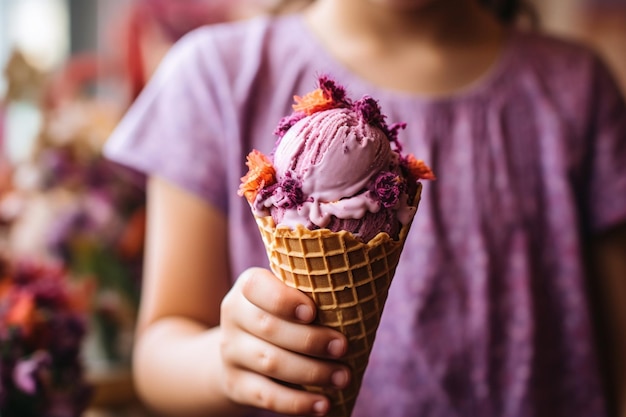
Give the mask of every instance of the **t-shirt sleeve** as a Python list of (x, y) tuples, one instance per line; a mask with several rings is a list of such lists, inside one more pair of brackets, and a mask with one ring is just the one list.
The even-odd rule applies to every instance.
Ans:
[(225, 174), (222, 154), (224, 138), (227, 134), (224, 123), (227, 93), (220, 90), (220, 68), (212, 54), (216, 55), (216, 48), (212, 48), (211, 38), (206, 30), (198, 30), (189, 34), (173, 46), (146, 87), (127, 112), (105, 145), (104, 152), (106, 157), (150, 176), (158, 176), (202, 198), (222, 210), (226, 210), (227, 201), (224, 183)]
[(624, 98), (615, 80), (607, 68), (601, 61), (597, 59), (594, 73), (595, 77), (593, 84), (593, 104), (591, 108), (594, 113), (590, 131), (588, 148), (590, 150), (589, 203), (590, 224), (592, 232), (600, 232), (620, 223), (626, 222), (626, 106)]

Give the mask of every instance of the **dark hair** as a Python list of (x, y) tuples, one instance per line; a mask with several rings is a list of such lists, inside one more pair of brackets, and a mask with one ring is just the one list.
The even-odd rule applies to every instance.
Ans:
[(531, 4), (524, 0), (479, 0), (482, 5), (492, 11), (500, 21), (506, 24), (516, 24), (522, 20), (534, 26), (538, 26), (538, 17), (535, 9)]

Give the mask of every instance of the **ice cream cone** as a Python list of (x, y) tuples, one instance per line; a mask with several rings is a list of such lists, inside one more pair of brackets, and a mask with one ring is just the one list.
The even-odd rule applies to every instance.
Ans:
[[(314, 300), (318, 307), (316, 322), (342, 332), (348, 339), (348, 352), (341, 360), (352, 369), (351, 385), (342, 390), (305, 386), (309, 391), (322, 393), (330, 398), (332, 406), (328, 417), (349, 417), (356, 401), (388, 293), (411, 223), (404, 225), (398, 240), (393, 240), (385, 233), (380, 233), (367, 243), (362, 243), (347, 231), (333, 232), (327, 229), (309, 230), (301, 226), (294, 230), (284, 227), (276, 227), (271, 216), (256, 218), (266, 249), (272, 271), (286, 284), (302, 291)], [(413, 206), (418, 207), (421, 191), (419, 183)]]

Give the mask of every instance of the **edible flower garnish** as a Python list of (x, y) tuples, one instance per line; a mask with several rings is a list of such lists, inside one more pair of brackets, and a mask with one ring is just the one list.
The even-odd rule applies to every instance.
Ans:
[(292, 106), (295, 111), (301, 111), (308, 115), (310, 115), (320, 111), (331, 109), (337, 107), (331, 96), (325, 93), (325, 91), (319, 88), (302, 97), (298, 96), (294, 96), (295, 104)]
[(257, 150), (253, 150), (248, 154), (246, 164), (249, 169), (248, 173), (243, 177), (241, 179), (242, 182), (238, 191), (238, 196), (244, 196), (251, 205), (254, 201), (259, 191), (264, 188), (275, 183), (276, 181), (275, 170), (271, 162), (267, 156)]
[(436, 178), (432, 170), (428, 167), (424, 161), (420, 159), (416, 159), (414, 155), (408, 154), (405, 160), (407, 168), (412, 176), (417, 180), (421, 179), (428, 180), (435, 180)]
[(295, 103), (292, 107), (297, 112), (302, 112), (307, 115), (311, 115), (317, 112), (337, 108), (344, 108), (348, 107), (352, 104), (350, 100), (346, 98), (346, 92), (344, 88), (338, 85), (331, 79), (327, 76), (321, 76), (318, 80), (319, 88), (309, 93), (302, 97), (298, 96), (294, 96)]
[(405, 190), (405, 185), (403, 179), (393, 172), (386, 171), (380, 173), (376, 178), (371, 188), (371, 190), (376, 198), (382, 205), (385, 208), (391, 208), (397, 205), (401, 195)]

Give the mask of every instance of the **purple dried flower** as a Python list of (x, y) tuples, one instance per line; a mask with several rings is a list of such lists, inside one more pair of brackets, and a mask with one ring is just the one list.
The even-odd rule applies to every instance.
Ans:
[(389, 139), (392, 144), (395, 144), (395, 148), (397, 152), (402, 152), (402, 146), (398, 138), (398, 133), (400, 129), (405, 129), (407, 124), (403, 122), (401, 123), (395, 123), (388, 127), (385, 125), (383, 130), (384, 130)]
[(385, 124), (385, 117), (382, 113), (377, 101), (369, 96), (365, 96), (354, 103), (353, 108), (355, 112), (359, 113), (365, 122), (372, 126), (378, 127), (384, 130), (383, 127)]
[(364, 121), (370, 125), (378, 128), (382, 130), (392, 144), (395, 144), (396, 149), (399, 153), (401, 150), (401, 146), (398, 140), (398, 130), (406, 128), (406, 123), (396, 123), (389, 127), (385, 121), (386, 117), (382, 112), (378, 102), (370, 96), (365, 96), (353, 104), (353, 110), (361, 115)]
[(319, 88), (323, 91), (324, 95), (330, 97), (333, 102), (337, 104), (336, 108), (347, 107), (351, 106), (351, 101), (346, 96), (346, 92), (345, 88), (339, 85), (327, 75), (323, 75), (318, 78), (318, 82)]
[(284, 117), (280, 120), (278, 125), (274, 132), (274, 134), (280, 138), (282, 138), (291, 127), (296, 124), (300, 120), (307, 116), (304, 112), (295, 112), (290, 115)]
[(296, 207), (301, 204), (304, 200), (304, 195), (301, 187), (302, 187), (301, 181), (295, 178), (293, 178), (288, 174), (279, 184), (278, 191), (282, 197), (278, 206), (278, 207), (290, 209)]
[[(262, 202), (271, 197), (274, 197), (274, 205), (277, 207), (289, 209), (294, 208), (301, 204), (306, 200), (302, 188), (302, 184), (300, 180), (291, 176), (291, 173), (287, 173), (284, 179), (277, 183), (265, 188), (260, 191), (257, 197), (257, 202)], [(262, 209), (262, 203), (257, 207), (258, 211)]]
[(404, 182), (397, 174), (388, 171), (386, 172), (381, 172), (375, 179), (370, 189), (370, 190), (381, 204), (382, 204), (384, 208), (392, 208), (398, 203), (400, 196), (404, 191)]

